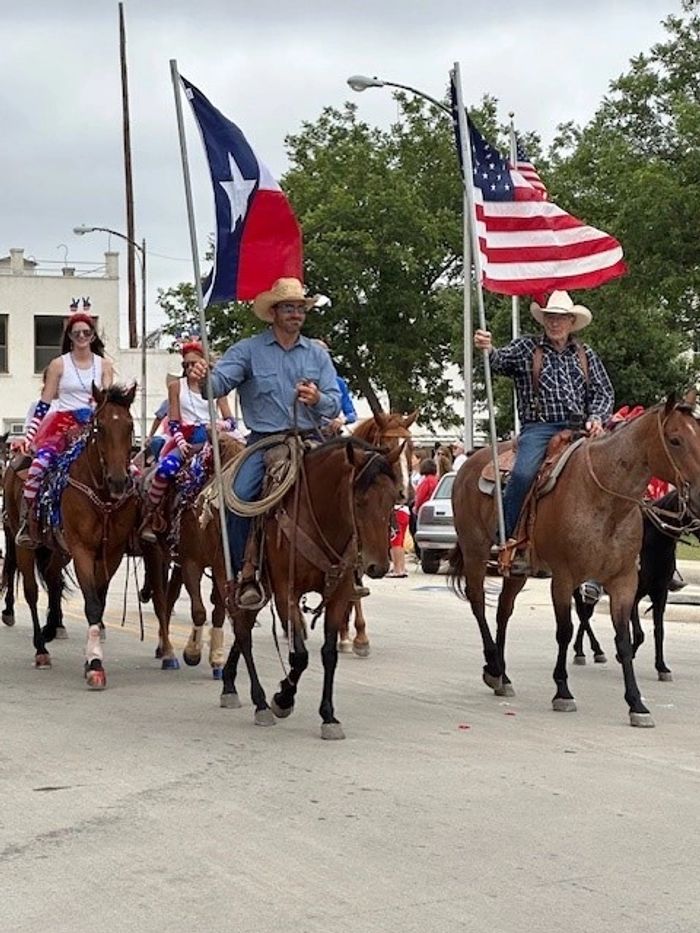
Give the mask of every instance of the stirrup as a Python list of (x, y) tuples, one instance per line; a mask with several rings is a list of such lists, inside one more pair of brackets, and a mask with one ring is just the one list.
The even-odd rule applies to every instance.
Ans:
[(603, 594), (603, 589), (600, 584), (593, 580), (588, 580), (581, 584), (579, 588), (579, 593), (585, 605), (594, 606), (599, 601)]
[(369, 596), (371, 591), (360, 581), (355, 580), (353, 584), (352, 595), (351, 593), (350, 602), (356, 602)]
[(239, 582), (233, 598), (234, 604), (237, 608), (244, 610), (255, 611), (263, 608), (267, 601), (267, 595), (258, 580), (250, 579)]
[(498, 568), (501, 575), (505, 577), (512, 576), (526, 576), (532, 573), (527, 554), (518, 549), (524, 543), (512, 537), (506, 541), (504, 545), (498, 548)]
[(15, 537), (15, 544), (26, 549), (36, 549), (40, 546), (39, 542), (34, 539), (30, 532), (28, 519), (26, 517), (22, 520)]

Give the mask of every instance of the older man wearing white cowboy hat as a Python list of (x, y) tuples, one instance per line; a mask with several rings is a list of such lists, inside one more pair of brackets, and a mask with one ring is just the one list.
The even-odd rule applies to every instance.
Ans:
[[(252, 309), (257, 318), (272, 325), (255, 336), (241, 340), (228, 349), (212, 371), (213, 394), (218, 398), (237, 388), (245, 425), (251, 432), (247, 440), (250, 445), (266, 436), (289, 432), (295, 427), (304, 432), (316, 431), (322, 420), (333, 420), (340, 412), (340, 395), (337, 384), (337, 375), (330, 356), (321, 346), (301, 334), (307, 311), (314, 307), (318, 296), (307, 297), (301, 282), (295, 278), (281, 278), (254, 299)], [(260, 597), (252, 580), (252, 568), (244, 567), (244, 554), (251, 519), (229, 513), (228, 522), (233, 570), (243, 574), (237, 598), (238, 605), (255, 609)], [(263, 451), (257, 451), (247, 458), (235, 480), (235, 492), (243, 501), (253, 501), (260, 496), (264, 474)], [(202, 381), (206, 376), (206, 364), (202, 361), (194, 365), (193, 373)], [(206, 382), (201, 390), (206, 394)]]
[[(554, 291), (544, 307), (534, 301), (530, 307), (531, 315), (544, 329), (543, 335), (522, 335), (500, 349), (493, 348), (490, 331), (476, 330), (474, 337), (475, 347), (490, 351), (490, 363), (493, 373), (510, 376), (514, 380), (521, 426), (515, 463), (504, 494), (504, 515), (507, 547), (514, 548), (513, 538), (524, 499), (537, 474), (552, 436), (567, 427), (585, 427), (591, 437), (602, 433), (604, 424), (612, 413), (614, 399), (611, 381), (598, 355), (587, 345), (579, 343), (572, 335), (586, 327), (593, 317), (587, 307), (575, 304), (566, 291)], [(526, 562), (513, 563), (513, 572), (527, 572)]]

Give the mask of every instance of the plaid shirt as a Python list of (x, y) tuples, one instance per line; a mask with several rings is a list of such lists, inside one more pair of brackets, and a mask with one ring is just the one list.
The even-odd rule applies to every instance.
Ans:
[[(489, 357), (493, 373), (511, 377), (515, 384), (518, 411), (521, 423), (538, 422), (554, 423), (593, 419), (606, 422), (612, 413), (614, 400), (613, 389), (610, 379), (598, 355), (584, 344), (589, 370), (588, 388), (577, 354), (576, 343), (570, 339), (562, 351), (558, 352), (545, 336), (526, 335), (515, 339), (503, 348), (492, 350)], [(533, 375), (533, 355), (537, 345), (544, 349), (540, 375), (538, 400), (534, 398)]]

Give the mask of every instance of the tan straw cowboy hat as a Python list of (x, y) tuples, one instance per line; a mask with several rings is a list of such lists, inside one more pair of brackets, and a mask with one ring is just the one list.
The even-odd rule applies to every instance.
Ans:
[(592, 315), (589, 309), (581, 305), (575, 305), (566, 291), (553, 291), (548, 300), (547, 304), (544, 308), (536, 302), (531, 302), (530, 309), (533, 318), (543, 326), (545, 313), (557, 313), (573, 315), (575, 320), (572, 330), (579, 331), (588, 325), (592, 319)]
[(258, 318), (267, 322), (273, 322), (272, 307), (279, 302), (303, 301), (307, 310), (314, 306), (319, 296), (307, 297), (304, 292), (304, 288), (301, 282), (295, 278), (281, 278), (275, 281), (270, 290), (260, 293), (253, 301), (253, 311)]

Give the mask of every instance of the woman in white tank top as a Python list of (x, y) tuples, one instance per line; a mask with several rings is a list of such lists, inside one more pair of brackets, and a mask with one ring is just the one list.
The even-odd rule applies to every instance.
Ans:
[(92, 395), (92, 384), (102, 387), (108, 387), (113, 381), (113, 364), (104, 358), (104, 344), (96, 332), (94, 318), (89, 314), (90, 306), (89, 298), (82, 298), (83, 311), (79, 311), (77, 298), (72, 301), (70, 315), (65, 326), (60, 356), (53, 359), (47, 367), (43, 391), (19, 447), (24, 453), (34, 452), (34, 459), (29, 469), (25, 484), (20, 528), (15, 541), (21, 546), (31, 547), (37, 544), (36, 525), (33, 507), (44, 471), (58, 454), (66, 449), (71, 432), (89, 420), (95, 404)]

